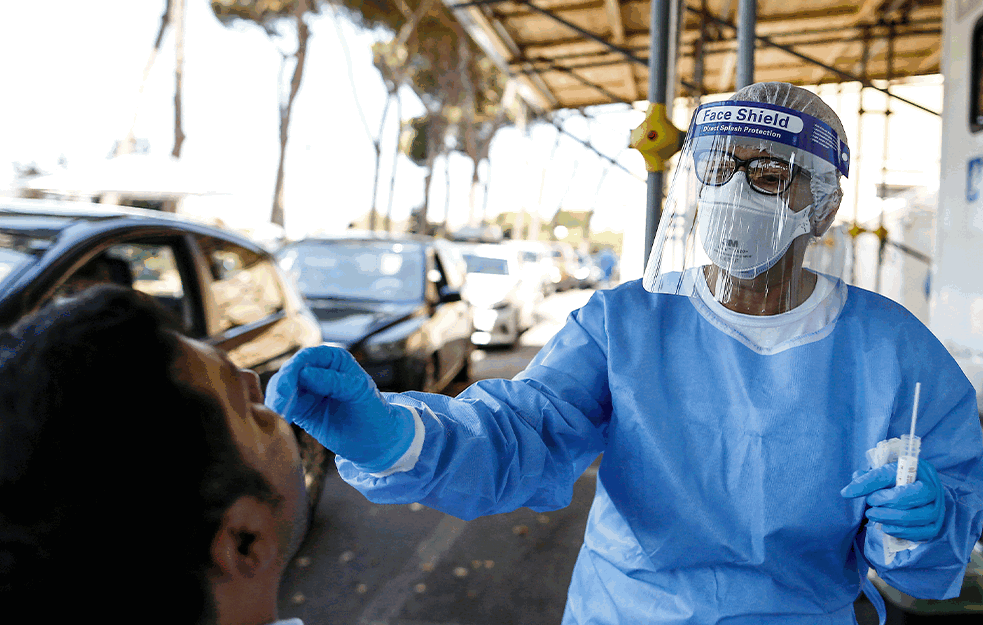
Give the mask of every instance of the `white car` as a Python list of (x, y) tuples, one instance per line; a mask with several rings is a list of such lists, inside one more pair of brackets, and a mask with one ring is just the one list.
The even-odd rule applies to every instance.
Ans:
[(516, 344), (522, 332), (534, 325), (536, 311), (543, 298), (537, 274), (524, 268), (517, 249), (509, 246), (497, 244), (463, 246), (462, 251), (467, 264), (467, 274), (464, 294), (473, 307), (474, 330), (471, 342), (480, 346)]
[(527, 278), (537, 283), (544, 297), (552, 294), (556, 288), (556, 284), (560, 282), (561, 276), (560, 272), (552, 257), (552, 249), (548, 243), (540, 241), (520, 240), (509, 240), (501, 244), (518, 250), (523, 272), (533, 274)]

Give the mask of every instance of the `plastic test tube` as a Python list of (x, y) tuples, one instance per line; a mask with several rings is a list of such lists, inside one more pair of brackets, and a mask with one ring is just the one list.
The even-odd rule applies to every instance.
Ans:
[[(917, 409), (920, 391), (920, 383), (916, 383), (915, 394), (910, 433), (901, 437), (902, 448), (899, 453), (897, 463), (896, 486), (913, 483), (917, 475), (918, 458), (920, 450), (920, 438), (915, 436), (915, 429), (917, 417)], [(883, 543), (885, 554), (885, 560), (889, 565), (893, 560), (897, 552), (915, 547), (918, 543), (898, 538), (885, 534)]]
[(920, 390), (920, 383), (916, 383), (910, 433), (907, 437), (901, 436), (904, 453), (898, 456), (896, 482), (896, 486), (914, 483), (917, 476), (917, 468), (920, 449), (920, 438), (915, 436), (915, 431)]

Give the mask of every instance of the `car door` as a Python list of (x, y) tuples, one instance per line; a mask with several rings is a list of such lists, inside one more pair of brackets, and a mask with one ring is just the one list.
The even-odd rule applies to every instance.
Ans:
[(207, 342), (223, 349), (237, 366), (254, 370), (259, 374), (264, 385), (286, 360), (301, 347), (295, 322), (287, 313), (286, 296), (272, 258), (258, 249), (250, 249), (233, 241), (214, 236), (196, 235), (194, 239), (204, 266), (203, 287), (206, 314)]
[(427, 255), (426, 295), (428, 304), (433, 312), (433, 322), (437, 339), (439, 368), (438, 377), (441, 383), (448, 381), (461, 369), (469, 355), (471, 327), (468, 307), (460, 298), (460, 285), (455, 285), (439, 256), (433, 248), (428, 248)]

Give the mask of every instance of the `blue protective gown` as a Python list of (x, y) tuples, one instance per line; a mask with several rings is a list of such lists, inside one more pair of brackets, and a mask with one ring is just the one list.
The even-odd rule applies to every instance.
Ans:
[[(852, 605), (860, 592), (855, 538), (880, 576), (894, 587), (918, 598), (956, 597), (972, 546), (983, 530), (983, 440), (973, 387), (937, 339), (905, 309), (881, 296), (850, 286), (840, 316), (817, 339), (771, 355), (757, 354), (697, 311), (697, 298), (649, 293), (637, 281), (594, 294), (514, 380), (480, 380), (455, 399), (424, 393), (387, 394), (391, 401), (420, 409), (426, 430), (422, 454), (412, 470), (380, 478), (360, 472), (347, 460), (337, 459), (340, 476), (377, 503), (421, 503), (465, 520), (526, 506), (539, 512), (568, 506), (575, 480), (603, 452), (595, 497), (569, 590), (563, 624), (712, 623), (855, 623)], [(917, 432), (922, 438), (921, 457), (935, 465), (946, 490), (946, 519), (940, 536), (885, 565), (877, 532), (864, 530), (864, 499), (845, 499), (839, 494), (855, 470), (866, 468), (865, 451), (884, 439), (908, 433), (915, 382), (922, 382)]]

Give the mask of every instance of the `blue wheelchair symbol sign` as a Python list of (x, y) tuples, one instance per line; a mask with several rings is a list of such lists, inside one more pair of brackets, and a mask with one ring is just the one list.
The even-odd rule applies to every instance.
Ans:
[(980, 196), (981, 188), (983, 185), (983, 157), (976, 157), (969, 160), (967, 166), (967, 177), (966, 198), (967, 202), (974, 202), (978, 200)]

